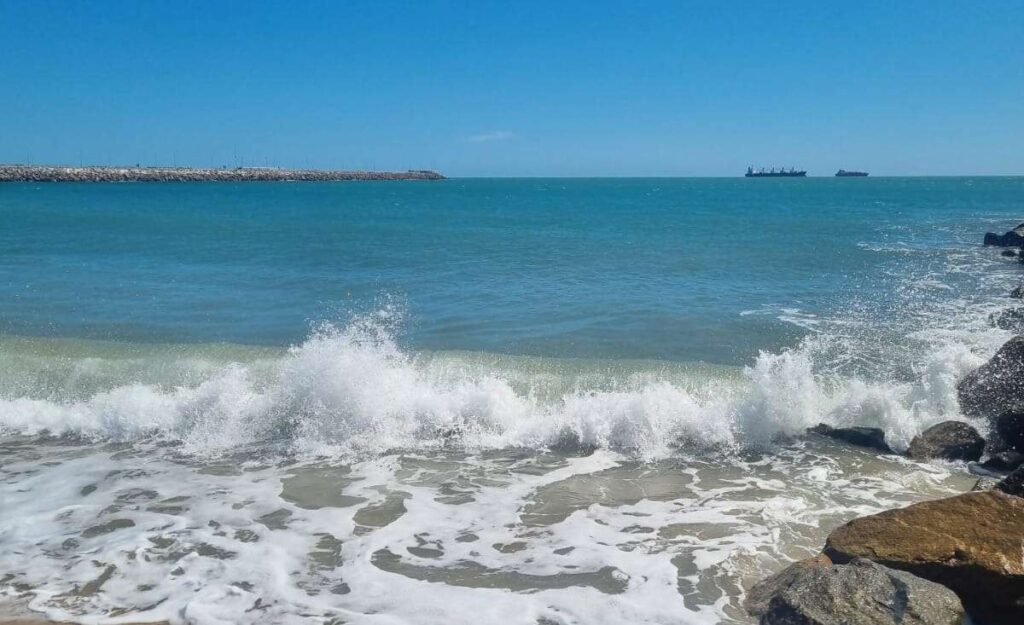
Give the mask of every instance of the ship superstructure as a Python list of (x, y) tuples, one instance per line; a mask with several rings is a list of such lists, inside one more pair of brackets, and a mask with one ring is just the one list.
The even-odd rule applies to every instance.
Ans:
[(773, 167), (769, 169), (764, 168), (756, 169), (751, 166), (747, 170), (745, 176), (749, 178), (766, 177), (805, 177), (807, 173), (805, 170), (798, 170), (794, 168), (781, 168), (777, 169)]

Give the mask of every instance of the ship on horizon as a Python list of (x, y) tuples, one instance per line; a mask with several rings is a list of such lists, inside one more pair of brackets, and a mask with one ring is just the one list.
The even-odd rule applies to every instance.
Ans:
[(777, 170), (774, 167), (770, 169), (755, 169), (751, 166), (749, 166), (744, 176), (749, 178), (764, 177), (806, 177), (807, 172), (804, 170), (797, 170), (794, 168), (781, 168)]
[(848, 171), (843, 169), (839, 169), (835, 175), (835, 177), (866, 177), (869, 175), (867, 172), (859, 171)]

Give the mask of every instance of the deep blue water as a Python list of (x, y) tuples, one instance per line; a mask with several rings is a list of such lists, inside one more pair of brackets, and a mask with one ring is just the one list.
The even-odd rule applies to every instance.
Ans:
[(1024, 178), (904, 178), (749, 180), (739, 179), (459, 179), (436, 182), (185, 184), (9, 184), (0, 186), (0, 333), (23, 335), (61, 336), (153, 342), (222, 342), (281, 345), (302, 341), (314, 324), (383, 308), (401, 313), (400, 340), (413, 348), (579, 357), (644, 358), (736, 364), (747, 362), (760, 349), (777, 349), (793, 344), (809, 327), (798, 321), (865, 307), (883, 317), (902, 307), (900, 283), (891, 277), (948, 261), (949, 246), (975, 244), (986, 227), (1005, 230), (1024, 216)]

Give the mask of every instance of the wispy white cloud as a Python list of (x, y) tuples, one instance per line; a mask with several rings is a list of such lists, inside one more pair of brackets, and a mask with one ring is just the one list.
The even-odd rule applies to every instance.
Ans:
[(467, 141), (474, 143), (494, 142), (499, 141), (505, 141), (514, 138), (514, 133), (506, 130), (494, 130), (473, 135), (468, 137)]

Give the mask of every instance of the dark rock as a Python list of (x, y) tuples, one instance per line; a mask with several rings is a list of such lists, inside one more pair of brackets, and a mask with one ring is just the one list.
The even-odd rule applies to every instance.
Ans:
[(1010, 293), (1010, 297), (1020, 299), (1024, 299), (1024, 286), (1018, 286)]
[(980, 459), (985, 446), (985, 442), (976, 429), (968, 424), (958, 421), (947, 421), (929, 428), (913, 439), (907, 452), (910, 457), (918, 460), (937, 459), (975, 461)]
[(1024, 623), (1024, 548), (1021, 538), (1024, 533), (1024, 498), (1012, 496), (998, 489), (981, 492), (972, 492), (944, 499), (929, 501), (856, 519), (833, 531), (827, 540), (824, 552), (834, 563), (843, 564), (860, 557), (940, 583), (956, 592), (968, 610), (983, 622), (1008, 625)]
[(989, 321), (992, 325), (1001, 329), (1017, 332), (1024, 330), (1024, 307), (1011, 308), (992, 313), (989, 317)]
[(963, 413), (972, 416), (986, 416), (993, 417), (1011, 410), (1017, 405), (1024, 405), (1024, 337), (1018, 336), (1005, 343), (988, 362), (966, 376), (957, 385), (960, 407)]
[(751, 616), (760, 616), (766, 613), (772, 598), (787, 589), (810, 569), (827, 567), (833, 564), (823, 553), (818, 556), (793, 563), (779, 572), (762, 580), (753, 586), (748, 593), (745, 600), (745, 608)]
[(1020, 247), (1024, 246), (1024, 223), (1011, 230), (1002, 235), (994, 233), (986, 233), (984, 237), (984, 245), (1007, 247)]
[(1014, 250), (1003, 250), (1000, 254), (1001, 256), (1008, 257), (1015, 257), (1019, 254)]
[(995, 485), (995, 489), (1007, 494), (1020, 498), (1024, 498), (1024, 467), (1020, 467), (1011, 473), (999, 483)]
[[(995, 418), (993, 424), (995, 432), (1002, 444), (1006, 446), (1011, 453), (1014, 451), (1024, 451), (1024, 405), (1018, 405), (1002, 413)], [(1020, 453), (1016, 455), (1024, 458)]]
[(861, 427), (839, 428), (834, 428), (826, 424), (822, 423), (807, 430), (809, 432), (843, 441), (852, 445), (875, 449), (890, 454), (891, 450), (885, 442), (884, 431), (878, 428)]
[(848, 564), (828, 567), (816, 567), (803, 571), (784, 589), (772, 598), (760, 620), (762, 625), (958, 625), (963, 619), (963, 606), (954, 593), (940, 585), (904, 572), (890, 569), (867, 560), (857, 559)]
[(1012, 471), (1024, 464), (1024, 454), (1016, 451), (1009, 450), (994, 454), (980, 466), (986, 469), (996, 471)]

